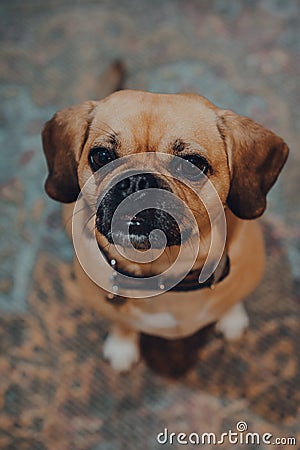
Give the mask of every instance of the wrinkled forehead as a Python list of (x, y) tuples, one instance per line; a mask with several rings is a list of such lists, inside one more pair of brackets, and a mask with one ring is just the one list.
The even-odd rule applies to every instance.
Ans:
[(155, 94), (136, 91), (120, 91), (101, 101), (96, 109), (93, 121), (90, 128), (90, 140), (96, 140), (105, 136), (112, 139), (116, 138), (122, 147), (131, 147), (133, 152), (142, 151), (156, 151), (172, 142), (180, 140), (186, 142), (196, 142), (205, 147), (218, 144), (222, 145), (222, 141), (216, 125), (216, 115), (212, 106), (207, 100), (199, 96), (192, 96), (169, 94)]

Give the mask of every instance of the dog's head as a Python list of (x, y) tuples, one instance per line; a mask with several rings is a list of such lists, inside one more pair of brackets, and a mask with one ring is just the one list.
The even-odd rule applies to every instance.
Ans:
[[(124, 199), (138, 192), (141, 199), (144, 190), (153, 188), (173, 193), (187, 203), (195, 215), (198, 226), (204, 230), (207, 217), (205, 208), (189, 188), (169, 175), (166, 167), (147, 167), (147, 152), (155, 152), (178, 156), (173, 170), (188, 181), (198, 182), (194, 179), (199, 172), (205, 174), (213, 184), (223, 205), (227, 205), (236, 216), (243, 219), (252, 219), (261, 215), (266, 207), (266, 195), (274, 183), (286, 160), (288, 153), (287, 145), (281, 138), (250, 119), (240, 116), (229, 110), (221, 110), (199, 95), (181, 94), (177, 95), (157, 94), (126, 90), (117, 92), (101, 101), (90, 101), (58, 112), (45, 126), (43, 133), (43, 143), (49, 170), (46, 186), (47, 194), (56, 200), (67, 203), (75, 201), (86, 181), (97, 171), (109, 163), (127, 155), (145, 154), (145, 170), (141, 173), (136, 173), (128, 160), (123, 167), (118, 167), (97, 183), (88, 194), (95, 200), (102, 188), (107, 192), (97, 207), (95, 221), (98, 243), (113, 242), (125, 245), (128, 237), (122, 234), (122, 223), (114, 236), (111, 232), (111, 223), (114, 212)], [(178, 246), (181, 241), (178, 225), (170, 213), (164, 211), (158, 200), (157, 207), (148, 208), (132, 217), (124, 215), (123, 219), (129, 226), (131, 243), (138, 249), (148, 249), (150, 231), (159, 228), (166, 234), (168, 246)], [(189, 233), (188, 223), (183, 212), (182, 221), (186, 220), (187, 237)], [(125, 171), (127, 175), (118, 181), (118, 176)]]

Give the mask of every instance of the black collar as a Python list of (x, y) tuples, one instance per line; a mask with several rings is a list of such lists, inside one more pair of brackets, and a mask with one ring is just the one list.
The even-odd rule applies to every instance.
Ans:
[[(173, 280), (163, 279), (164, 286), (163, 291), (178, 292), (186, 292), (198, 290), (205, 288), (213, 289), (216, 285), (227, 277), (230, 271), (230, 260), (228, 255), (224, 254), (218, 266), (215, 271), (205, 282), (201, 283), (198, 281), (201, 269), (194, 270), (190, 271), (186, 277), (177, 284), (174, 284)], [(122, 288), (143, 290), (143, 278), (122, 270), (118, 269), (119, 272), (129, 277), (127, 284), (122, 283)], [(126, 297), (123, 297), (116, 294), (107, 294), (106, 300), (116, 306), (121, 305), (126, 302)], [(168, 289), (168, 284), (171, 287)], [(141, 279), (139, 284), (140, 277)]]
[(204, 282), (200, 284), (198, 281), (201, 270), (200, 269), (192, 271), (190, 271), (188, 275), (180, 282), (169, 290), (178, 292), (198, 290), (205, 288), (213, 288), (216, 284), (220, 282), (225, 278), (226, 278), (230, 271), (230, 260), (228, 255), (225, 255), (224, 262), (220, 269), (220, 264), (222, 264), (222, 259), (216, 271)]

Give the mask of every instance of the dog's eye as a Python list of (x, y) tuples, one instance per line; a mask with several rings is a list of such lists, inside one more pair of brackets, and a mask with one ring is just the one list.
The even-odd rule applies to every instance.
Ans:
[(90, 166), (94, 172), (115, 159), (116, 157), (113, 151), (104, 147), (94, 147), (90, 152), (88, 157)]
[(187, 155), (182, 157), (188, 164), (179, 162), (177, 165), (176, 170), (182, 175), (186, 178), (192, 181), (196, 181), (196, 180), (200, 179), (203, 174), (207, 174), (211, 169), (209, 164), (205, 158), (199, 155)]

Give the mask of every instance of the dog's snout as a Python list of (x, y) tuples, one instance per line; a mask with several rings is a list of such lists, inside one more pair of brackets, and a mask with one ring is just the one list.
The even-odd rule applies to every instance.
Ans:
[(159, 185), (154, 175), (150, 173), (143, 173), (141, 174), (137, 174), (129, 176), (125, 178), (116, 184), (116, 190), (121, 193), (123, 197), (128, 196), (138, 191), (153, 188), (159, 188)]
[[(176, 245), (180, 245), (181, 241), (181, 235), (179, 226), (174, 217), (166, 210), (171, 210), (175, 208), (173, 199), (164, 195), (165, 191), (172, 192), (171, 188), (166, 181), (151, 172), (136, 173), (128, 172), (124, 178), (115, 181), (113, 185), (102, 199), (98, 207), (96, 217), (96, 229), (107, 238), (109, 242), (125, 246), (130, 242), (136, 249), (147, 249), (151, 247), (160, 248), (165, 244), (165, 240), (160, 237), (151, 237), (150, 243), (150, 235), (155, 230), (161, 230), (167, 238), (167, 246)], [(115, 216), (117, 208), (129, 197), (129, 203), (125, 202), (126, 206), (118, 212), (119, 216)], [(133, 194), (138, 194), (132, 199), (134, 211), (132, 213), (130, 198)], [(147, 194), (147, 189), (155, 189), (150, 194), (150, 200)], [(176, 209), (177, 217), (180, 212), (180, 205), (175, 204), (179, 207)], [(113, 217), (118, 217), (113, 224)]]

